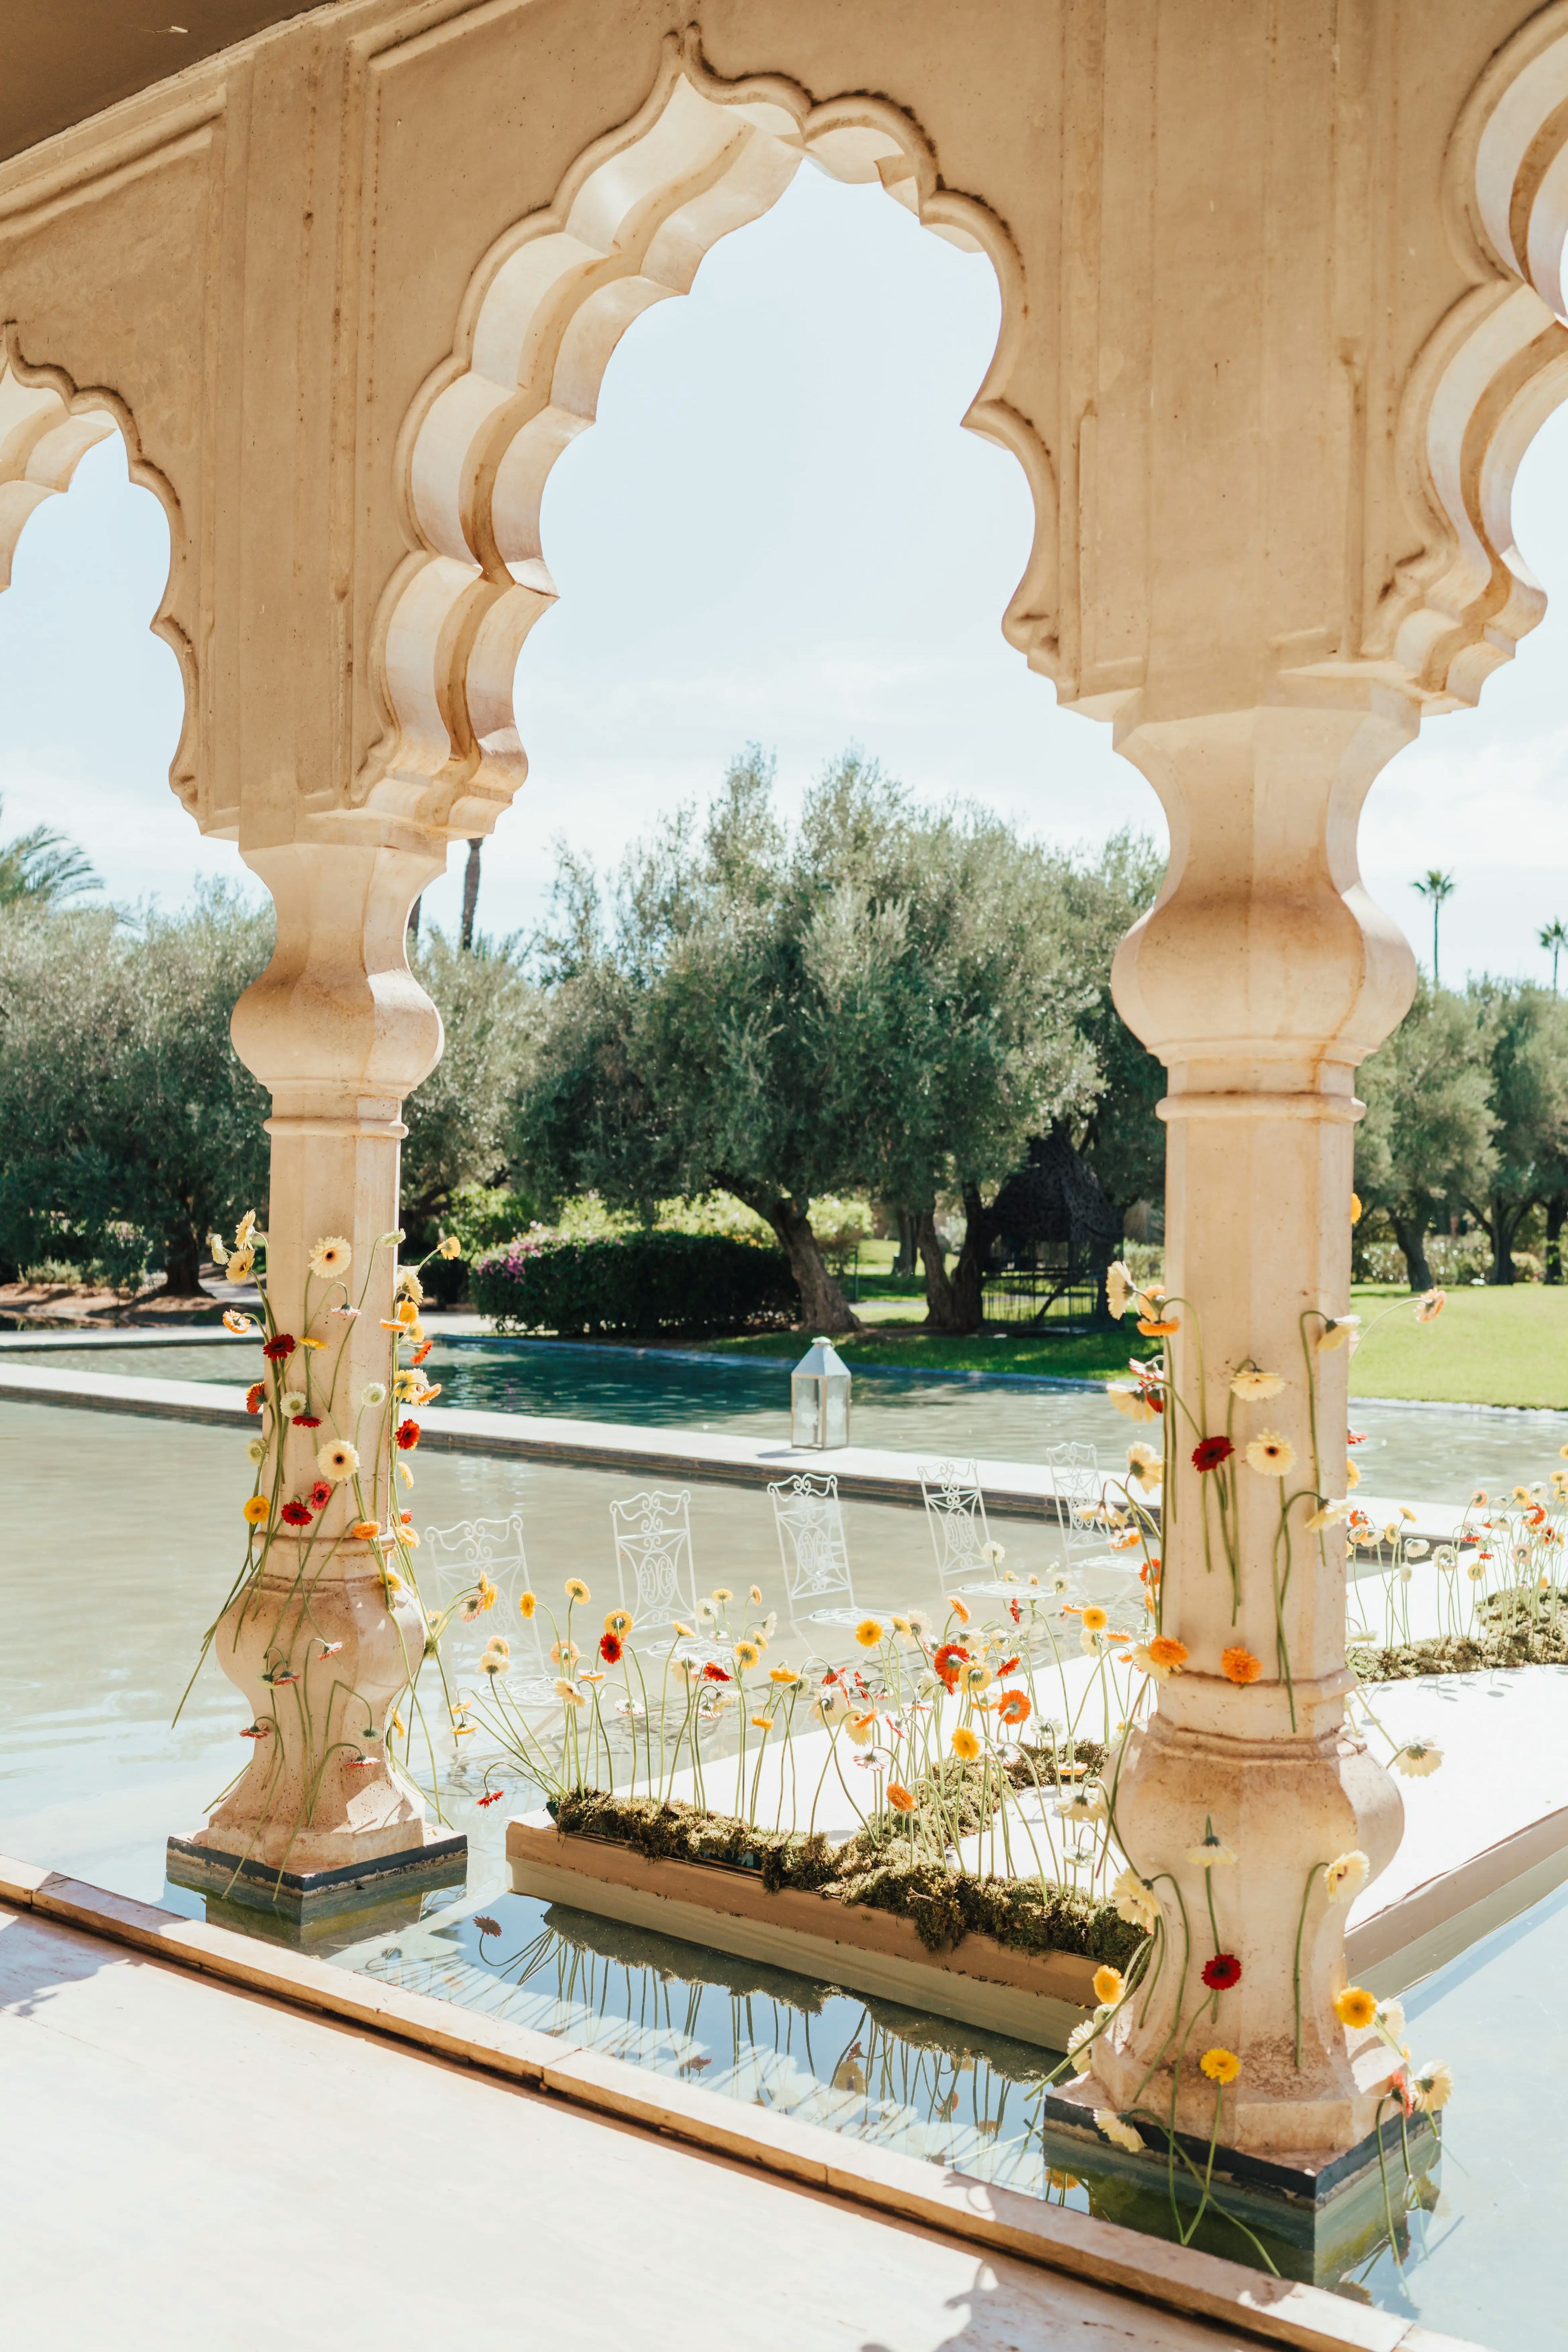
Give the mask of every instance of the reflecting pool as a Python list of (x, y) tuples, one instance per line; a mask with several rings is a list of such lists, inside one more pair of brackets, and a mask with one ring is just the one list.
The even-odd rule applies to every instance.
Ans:
[[(209, 1664), (170, 1728), (205, 1629), (237, 1562), (237, 1496), (245, 1478), (241, 1432), (0, 1402), (0, 1475), (9, 1509), (0, 1568), (0, 1850), (200, 1916), (202, 1901), (164, 1885), (164, 1839), (195, 1824), (245, 1759), (237, 1694)], [(1053, 2058), (1032, 2047), (510, 1894), (502, 1848), (508, 1805), (478, 1811), (479, 1774), (466, 1758), (445, 1762), (442, 1808), (472, 1842), (467, 1892), (424, 1896), (313, 1946), (343, 1966), (591, 2046), (694, 2084), (1007, 2185), (1147, 2226), (1122, 2177), (1040, 2128), (1040, 2087)], [(1402, 2224), (1398, 2261), (1385, 2249), (1349, 2284), (1380, 2305), (1509, 2352), (1568, 2341), (1553, 2226), (1562, 2177), (1552, 2084), (1568, 2060), (1568, 2031), (1558, 1990), (1568, 1969), (1568, 1888), (1406, 1994), (1409, 2041), (1417, 2061), (1446, 2058), (1457, 2077), (1434, 2207)], [(441, 1454), (419, 1459), (415, 1498), (423, 1526), (522, 1510), (532, 1571), (542, 1586), (574, 1571), (610, 1590), (609, 1500), (630, 1485), (625, 1475)], [(899, 1505), (850, 1502), (845, 1509), (858, 1594), (876, 1609), (937, 1589), (921, 1514)], [(743, 1489), (694, 1486), (691, 1505), (700, 1576), (780, 1590), (778, 1558), (765, 1498)], [(1020, 1572), (1051, 1565), (1051, 1532), (1014, 1521), (1005, 1536)], [(1218, 2219), (1201, 2234), (1213, 2251), (1244, 2256), (1231, 2225)]]
[[(541, 1340), (438, 1338), (426, 1370), (443, 1385), (442, 1405), (727, 1433), (787, 1435), (788, 1365), (751, 1360), (705, 1360)], [(857, 1444), (910, 1453), (1039, 1462), (1054, 1444), (1094, 1443), (1107, 1465), (1121, 1461), (1129, 1432), (1100, 1392), (1011, 1380), (918, 1377), (862, 1368), (856, 1373), (852, 1433)], [(1510, 1486), (1547, 1477), (1568, 1438), (1568, 1413), (1354, 1402), (1351, 1419), (1364, 1439), (1356, 1454), (1367, 1492), (1384, 1499), (1463, 1502), (1477, 1485)], [(244, 1385), (260, 1372), (259, 1349), (241, 1345), (195, 1341), (150, 1349), (66, 1349), (0, 1358), (13, 1365)]]

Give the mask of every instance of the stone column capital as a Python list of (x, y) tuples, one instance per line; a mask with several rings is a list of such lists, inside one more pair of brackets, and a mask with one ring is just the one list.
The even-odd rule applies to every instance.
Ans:
[(1416, 966), (1402, 934), (1363, 888), (1356, 858), (1356, 831), (1363, 801), (1381, 768), (1415, 736), (1418, 714), (1409, 698), (1384, 688), (1352, 696), (1325, 688), (1322, 699), (1279, 701), (1205, 714), (1135, 721), (1118, 729), (1118, 745), (1157, 791), (1171, 827), (1171, 860), (1159, 900), (1121, 943), (1113, 970), (1113, 996), (1125, 1020), (1171, 1072), (1171, 1096), (1162, 1115), (1225, 1118), (1245, 1096), (1254, 1115), (1273, 1097), (1278, 1116), (1354, 1119), (1353, 1068), (1402, 1018), (1414, 992)]

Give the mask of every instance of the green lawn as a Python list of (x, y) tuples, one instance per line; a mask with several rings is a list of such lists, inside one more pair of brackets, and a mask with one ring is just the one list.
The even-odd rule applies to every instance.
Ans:
[[(1371, 1328), (1352, 1366), (1352, 1395), (1518, 1405), (1568, 1407), (1568, 1288), (1521, 1284), (1510, 1288), (1468, 1287), (1449, 1292), (1446, 1309), (1434, 1324), (1416, 1326), (1407, 1294), (1388, 1286), (1357, 1286), (1352, 1305)], [(874, 1328), (837, 1343), (847, 1361), (942, 1370), (1011, 1370), (1088, 1379), (1114, 1378), (1125, 1371), (1128, 1351), (1142, 1348), (1131, 1325), (1079, 1338), (986, 1336), (969, 1339), (943, 1339), (919, 1328), (924, 1304), (915, 1297), (862, 1299), (858, 1311)], [(705, 1349), (750, 1356), (792, 1357), (802, 1345), (796, 1333), (778, 1333), (747, 1339), (700, 1342)]]
[(1350, 1370), (1352, 1395), (1530, 1406), (1568, 1407), (1568, 1287), (1525, 1284), (1508, 1287), (1469, 1286), (1450, 1290), (1441, 1317), (1427, 1326), (1415, 1325), (1407, 1293), (1386, 1286), (1358, 1286), (1352, 1300), (1367, 1333)]

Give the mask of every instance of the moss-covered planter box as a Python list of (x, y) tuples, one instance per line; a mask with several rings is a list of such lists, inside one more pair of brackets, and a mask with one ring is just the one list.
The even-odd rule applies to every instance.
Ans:
[(756, 1873), (731, 1865), (646, 1857), (626, 1845), (560, 1832), (543, 1811), (508, 1822), (506, 1849), (514, 1891), (672, 1937), (1057, 2050), (1093, 2007), (1094, 1958), (1063, 1952), (1025, 1953), (973, 1931), (949, 1951), (931, 1953), (909, 1917), (789, 1887), (770, 1894)]

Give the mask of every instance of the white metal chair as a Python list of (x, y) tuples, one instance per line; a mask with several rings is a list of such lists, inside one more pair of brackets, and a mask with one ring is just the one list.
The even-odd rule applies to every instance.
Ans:
[(811, 1622), (847, 1625), (858, 1621), (847, 1544), (836, 1474), (800, 1473), (769, 1485), (791, 1616), (796, 1616), (799, 1603), (836, 1593), (844, 1595), (841, 1604), (811, 1610)]
[(1130, 1629), (1140, 1622), (1141, 1591), (1136, 1578), (1142, 1549), (1131, 1548), (1120, 1554), (1109, 1548), (1117, 1524), (1112, 1513), (1127, 1516), (1119, 1501), (1107, 1491), (1107, 1475), (1099, 1469), (1097, 1448), (1082, 1443), (1060, 1445), (1048, 1451), (1046, 1459), (1062, 1517), (1064, 1565), (1080, 1599), (1109, 1605), (1119, 1617), (1131, 1610)]
[(994, 1561), (989, 1556), (990, 1539), (984, 1498), (974, 1461), (943, 1461), (918, 1465), (928, 1527), (936, 1558), (938, 1580), (945, 1593), (961, 1578), (981, 1574), (989, 1585), (997, 1581)]
[(1103, 1512), (1105, 1478), (1099, 1469), (1097, 1447), (1089, 1444), (1073, 1443), (1048, 1448), (1045, 1458), (1058, 1506), (1062, 1537), (1064, 1567), (1072, 1568), (1076, 1558), (1093, 1543), (1104, 1541)]
[[(682, 1615), (695, 1625), (697, 1615), (694, 1565), (689, 1524), (689, 1489), (671, 1491), (649, 1490), (610, 1504), (620, 1601), (632, 1612), (639, 1647), (647, 1633), (671, 1629)], [(633, 1586), (630, 1597), (627, 1591), (628, 1574)]]
[(471, 1664), (493, 1633), (504, 1633), (514, 1654), (510, 1694), (522, 1705), (553, 1697), (554, 1670), (545, 1657), (537, 1619), (526, 1628), (517, 1606), (528, 1581), (523, 1517), (519, 1511), (504, 1518), (478, 1518), (425, 1531), (424, 1543), (443, 1610), (452, 1607), (485, 1576), (498, 1589), (495, 1606), (469, 1622), (455, 1618), (443, 1639), (443, 1651), (460, 1665)]

